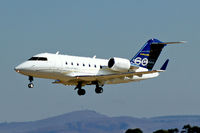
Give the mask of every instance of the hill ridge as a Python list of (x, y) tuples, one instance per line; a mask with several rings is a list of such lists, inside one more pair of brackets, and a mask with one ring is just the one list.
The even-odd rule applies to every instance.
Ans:
[(50, 133), (48, 132), (55, 133), (86, 133), (84, 132), (91, 133), (122, 133), (129, 128), (141, 128), (144, 132), (148, 132), (149, 133), (159, 129), (181, 128), (186, 124), (196, 125), (200, 125), (200, 115), (184, 115), (164, 116), (145, 118), (138, 118), (126, 116), (111, 117), (95, 112), (97, 111), (87, 110), (83, 110), (81, 111), (75, 111), (56, 116), (40, 120), (33, 121), (27, 122), (18, 122), (0, 123), (0, 132), (7, 133)]

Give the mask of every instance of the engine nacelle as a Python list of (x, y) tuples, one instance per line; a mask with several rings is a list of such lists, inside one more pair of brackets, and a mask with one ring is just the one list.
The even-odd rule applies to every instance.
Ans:
[(113, 70), (116, 71), (123, 72), (127, 72), (129, 70), (131, 65), (129, 60), (127, 59), (114, 57), (112, 58), (110, 58), (108, 62), (108, 67)]

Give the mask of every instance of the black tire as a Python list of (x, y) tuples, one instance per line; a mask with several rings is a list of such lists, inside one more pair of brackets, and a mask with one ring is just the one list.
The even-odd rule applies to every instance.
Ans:
[(29, 88), (33, 88), (34, 86), (34, 84), (33, 83), (29, 83), (28, 86)]
[(98, 94), (103, 93), (103, 88), (101, 87), (97, 87), (96, 89), (95, 87), (95, 92)]
[(83, 89), (79, 89), (77, 92), (79, 96), (85, 95), (86, 91)]

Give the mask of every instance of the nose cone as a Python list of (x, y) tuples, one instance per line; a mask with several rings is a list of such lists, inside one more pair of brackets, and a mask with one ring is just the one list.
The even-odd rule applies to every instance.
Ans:
[(32, 69), (32, 68), (30, 64), (31, 63), (25, 62), (15, 67), (14, 70), (19, 73), (24, 73), (28, 71), (31, 71)]
[(24, 68), (21, 64), (17, 66), (13, 69), (17, 72), (20, 73), (20, 70), (21, 72)]

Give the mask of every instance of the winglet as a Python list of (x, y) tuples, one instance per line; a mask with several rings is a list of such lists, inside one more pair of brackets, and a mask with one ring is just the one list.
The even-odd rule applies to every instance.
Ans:
[(160, 69), (160, 70), (164, 70), (162, 71), (166, 70), (169, 60), (170, 59), (167, 59)]

